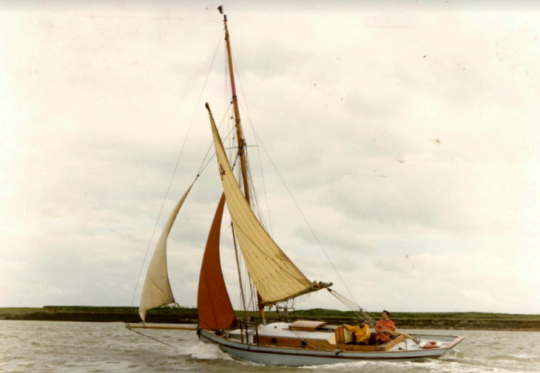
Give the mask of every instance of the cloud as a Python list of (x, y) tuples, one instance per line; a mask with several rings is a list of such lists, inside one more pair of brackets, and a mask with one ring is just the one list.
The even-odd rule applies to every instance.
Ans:
[[(367, 3), (360, 7), (344, 2), (334, 5), (281, 4), (282, 8), (265, 5), (263, 10), (244, 3), (232, 3), (229, 25), (238, 72), (237, 85), (252, 171), (262, 214), (275, 240), (310, 279), (332, 281), (341, 293), (353, 293), (366, 308), (420, 311), (476, 310), (510, 312), (538, 312), (537, 286), (538, 207), (536, 201), (538, 158), (537, 104), (538, 68), (536, 13), (493, 13), (482, 18), (473, 5), (425, 8)], [(2, 259), (0, 265), (1, 306), (35, 306), (50, 304), (129, 305), (146, 250), (150, 247), (147, 262), (170, 210), (194, 179), (212, 142), (204, 102), (209, 102), (224, 134), (231, 132), (230, 98), (226, 95), (221, 17), (203, 6), (162, 2), (149, 6), (143, 3), (80, 3), (70, 5), (58, 3), (30, 8), (12, 5), (1, 17), (0, 121), (5, 124), (2, 139), (0, 210)], [(199, 266), (210, 225), (221, 190), (215, 163), (210, 150), (208, 164), (188, 198), (169, 239), (171, 281), (180, 304), (195, 305)], [(239, 303), (234, 253), (224, 220), (223, 263), (227, 284)], [(329, 304), (323, 293), (300, 299), (302, 308)], [(182, 148), (182, 155), (176, 174), (170, 181)], [(229, 148), (235, 139), (231, 135), (225, 142)]]

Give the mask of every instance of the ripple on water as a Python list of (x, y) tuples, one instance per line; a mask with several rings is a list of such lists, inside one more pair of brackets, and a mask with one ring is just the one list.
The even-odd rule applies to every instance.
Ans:
[(0, 321), (0, 372), (51, 372), (58, 373), (115, 372), (138, 373), (183, 371), (187, 372), (224, 373), (287, 373), (309, 371), (320, 373), (329, 372), (335, 373), (356, 371), (364, 373), (511, 373), (540, 373), (540, 333), (484, 332), (477, 331), (441, 332), (464, 335), (467, 339), (441, 359), (415, 362), (360, 362), (296, 368), (265, 366), (237, 360), (222, 351), (216, 346), (199, 342), (195, 333), (189, 331), (145, 330), (144, 334), (172, 346), (172, 348), (125, 329), (124, 325), (119, 323), (81, 323)]

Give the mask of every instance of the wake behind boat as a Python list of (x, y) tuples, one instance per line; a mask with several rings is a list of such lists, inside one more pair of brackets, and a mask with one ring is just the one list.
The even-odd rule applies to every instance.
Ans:
[[(238, 358), (263, 364), (296, 366), (329, 364), (365, 360), (414, 360), (440, 357), (462, 341), (463, 337), (440, 335), (410, 335), (398, 332), (388, 326), (380, 327), (371, 316), (355, 303), (332, 289), (332, 283), (309, 280), (274, 241), (252, 209), (252, 203), (256, 202), (250, 181), (249, 164), (236, 91), (230, 41), (226, 15), (224, 25), (232, 99), (231, 103), (237, 147), (231, 164), (209, 105), (206, 105), (210, 121), (213, 140), (223, 192), (212, 223), (205, 250), (199, 279), (198, 306), (199, 323), (197, 333), (201, 341), (216, 344), (224, 351)], [(368, 324), (366, 340), (358, 341), (354, 332), (341, 325), (328, 325), (323, 321), (305, 321), (266, 323), (265, 308), (287, 309), (296, 297), (325, 289), (353, 311)], [(175, 302), (169, 280), (166, 255), (168, 235), (183, 204), (198, 176), (178, 203), (167, 222), (150, 263), (142, 292), (139, 310), (144, 324), (147, 309), (168, 305)], [(222, 273), (220, 258), (221, 223), (226, 203), (231, 217), (231, 231), (235, 249), (243, 311), (243, 318), (237, 318), (232, 306)], [(233, 170), (238, 162), (240, 174), (237, 181)], [(248, 275), (242, 277), (241, 262), (245, 263)], [(255, 306), (258, 312), (257, 317), (247, 315)], [(128, 328), (141, 326), (127, 324)], [(143, 324), (147, 329), (153, 326)]]

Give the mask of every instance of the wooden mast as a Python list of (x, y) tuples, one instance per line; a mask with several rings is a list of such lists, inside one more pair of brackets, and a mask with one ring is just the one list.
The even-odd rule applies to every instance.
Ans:
[(227, 24), (227, 18), (224, 14), (225, 37), (228, 55), (229, 70), (232, 93), (232, 97), (234, 109), (235, 124), (236, 128), (238, 145), (238, 151), (241, 161), (241, 168), (244, 190), (244, 194), (249, 205), (250, 205), (250, 196), (248, 184), (247, 169), (245, 150), (245, 142), (241, 125), (241, 121), (235, 84), (233, 63), (232, 59), (229, 34)]
[[(243, 135), (236, 91), (234, 76), (234, 70), (231, 51), (230, 40), (227, 23), (227, 16), (224, 14), (225, 37), (228, 57), (229, 70), (233, 102), (235, 123), (237, 135), (238, 148), (238, 152), (240, 156), (240, 160), (244, 194), (248, 204), (251, 206), (250, 197), (250, 193), (248, 183), (247, 166), (245, 148), (246, 144)], [(266, 324), (264, 309), (264, 305), (262, 305), (262, 299), (259, 293), (257, 293), (259, 313), (263, 323)], [(217, 9), (223, 14), (221, 6)]]

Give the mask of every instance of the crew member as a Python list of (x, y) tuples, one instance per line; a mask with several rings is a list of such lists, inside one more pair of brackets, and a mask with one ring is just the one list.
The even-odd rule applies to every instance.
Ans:
[(355, 337), (355, 344), (368, 344), (371, 334), (370, 328), (369, 327), (362, 318), (358, 320), (358, 325), (356, 326), (350, 326), (346, 324), (342, 325), (348, 330), (354, 333)]
[(376, 331), (378, 332), (375, 338), (377, 344), (389, 342), (393, 335), (390, 332), (395, 332), (395, 326), (394, 322), (390, 318), (390, 314), (387, 310), (383, 310), (382, 315), (382, 319), (378, 321), (375, 327)]

